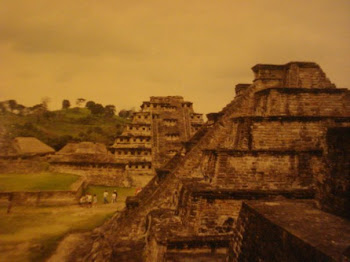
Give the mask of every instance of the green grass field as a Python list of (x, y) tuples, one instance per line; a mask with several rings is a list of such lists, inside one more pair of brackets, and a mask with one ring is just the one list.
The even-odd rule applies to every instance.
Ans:
[(0, 191), (9, 191), (13, 192), (18, 191), (40, 191), (63, 190), (69, 190), (72, 184), (79, 179), (79, 176), (74, 175), (70, 174), (54, 173), (50, 172), (41, 172), (43, 173), (27, 174), (0, 174)]
[[(0, 207), (0, 261), (9, 261), (13, 262), (20, 261), (44, 261), (54, 251), (60, 240), (64, 238), (67, 234), (77, 232), (85, 232), (93, 229), (101, 225), (117, 211), (125, 207), (125, 198), (130, 195), (134, 195), (135, 189), (131, 188), (105, 187), (99, 186), (91, 186), (86, 191), (97, 195), (101, 200), (91, 208), (76, 206), (46, 207), (36, 207), (14, 206), (10, 214), (6, 214), (6, 207)], [(104, 190), (111, 192), (116, 189), (118, 193), (117, 204), (102, 204), (102, 195)]]

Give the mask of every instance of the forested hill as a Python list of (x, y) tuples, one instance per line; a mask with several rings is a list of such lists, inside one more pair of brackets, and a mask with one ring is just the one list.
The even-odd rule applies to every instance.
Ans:
[(112, 144), (116, 136), (120, 134), (123, 129), (125, 124), (129, 121), (127, 118), (117, 116), (114, 113), (110, 114), (99, 113), (93, 112), (87, 108), (70, 108), (54, 111), (40, 110), (26, 115), (0, 110), (0, 127), (3, 139), (9, 140), (15, 137), (22, 136), (33, 136), (44, 142), (57, 150), (61, 149), (67, 142), (78, 141), (84, 141), (101, 142), (107, 145)]

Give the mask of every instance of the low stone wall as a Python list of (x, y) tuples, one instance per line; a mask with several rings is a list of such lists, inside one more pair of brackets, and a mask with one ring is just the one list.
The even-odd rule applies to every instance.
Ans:
[(50, 168), (51, 171), (74, 174), (79, 175), (85, 177), (88, 184), (95, 185), (111, 186), (126, 187), (143, 187), (152, 179), (153, 175), (148, 174), (144, 174), (140, 172), (125, 170), (124, 166), (120, 166), (105, 164), (88, 164), (84, 165), (77, 163), (78, 164), (70, 163), (51, 163)]
[(0, 172), (3, 173), (20, 173), (24, 174), (31, 173), (36, 173), (44, 171), (48, 169), (49, 167), (49, 163), (45, 161), (47, 159), (43, 157), (33, 157), (31, 158), (23, 158), (25, 159), (20, 158), (12, 159), (8, 158), (8, 159), (4, 158), (0, 159)]
[(12, 192), (0, 192), (0, 206), (7, 206), (9, 203), (9, 199), (12, 198), (11, 202), (13, 206), (19, 205), (42, 206), (50, 206), (69, 205), (78, 204), (79, 200), (83, 193), (87, 185), (86, 181), (84, 179), (80, 179), (71, 186), (71, 190), (63, 191), (34, 191)]

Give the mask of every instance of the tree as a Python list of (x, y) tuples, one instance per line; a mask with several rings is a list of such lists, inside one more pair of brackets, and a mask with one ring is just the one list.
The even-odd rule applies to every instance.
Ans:
[(78, 98), (76, 101), (76, 105), (79, 107), (83, 106), (81, 105), (87, 100), (83, 98), (82, 98)]
[(20, 115), (23, 115), (24, 111), (26, 107), (24, 105), (18, 104), (16, 105), (16, 109)]
[(46, 96), (45, 98), (44, 96), (41, 100), (42, 103), (41, 103), (44, 109), (47, 110), (48, 109), (48, 105), (51, 101), (51, 98)]
[(115, 115), (116, 109), (114, 105), (106, 105), (105, 108), (105, 115), (108, 117), (113, 117)]
[(11, 112), (15, 109), (16, 109), (17, 104), (16, 100), (10, 100), (9, 99), (8, 104), (10, 108)]
[(134, 111), (132, 110), (128, 110), (122, 109), (124, 110), (119, 111), (118, 115), (120, 116), (118, 117), (126, 118), (130, 118), (132, 115)]
[(69, 108), (71, 104), (70, 105), (70, 101), (65, 99), (65, 100), (62, 101), (62, 109), (68, 109)]
[(92, 110), (90, 109), (94, 107), (96, 103), (93, 101), (88, 101), (85, 106), (87, 108), (91, 111)]
[(6, 109), (4, 105), (2, 104), (4, 103), (0, 103), (0, 112), (2, 113), (6, 112)]
[(104, 113), (105, 111), (104, 107), (100, 104), (95, 104), (93, 107), (89, 108), (92, 114), (95, 115), (99, 115)]
[(41, 104), (36, 104), (38, 105), (35, 105), (29, 108), (30, 109), (32, 113), (36, 114), (40, 114), (46, 111), (46, 109), (45, 105)]

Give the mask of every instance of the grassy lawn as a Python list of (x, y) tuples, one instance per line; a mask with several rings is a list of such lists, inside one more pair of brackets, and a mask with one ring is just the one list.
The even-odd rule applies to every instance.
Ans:
[(43, 173), (27, 174), (0, 174), (0, 191), (36, 191), (65, 190), (69, 190), (71, 185), (80, 178), (78, 176), (70, 174), (55, 173), (49, 172), (41, 172)]
[[(55, 249), (60, 240), (69, 233), (89, 231), (101, 225), (117, 211), (122, 209), (125, 204), (125, 198), (130, 195), (134, 195), (135, 189), (131, 188), (105, 187), (97, 186), (88, 187), (88, 192), (98, 195), (99, 203), (91, 208), (76, 206), (52, 207), (34, 207), (14, 206), (10, 214), (6, 214), (6, 207), (0, 207), (0, 261), (22, 261), (44, 261)], [(118, 199), (116, 204), (102, 204), (102, 194), (106, 188), (111, 193), (115, 188), (118, 193)]]

